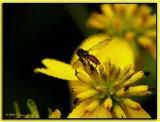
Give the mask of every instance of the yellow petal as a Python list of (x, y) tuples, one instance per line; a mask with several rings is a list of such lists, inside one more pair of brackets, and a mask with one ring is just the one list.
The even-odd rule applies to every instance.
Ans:
[(124, 76), (128, 73), (129, 73), (130, 69), (131, 71), (132, 65), (126, 65), (120, 72), (119, 79), (123, 79)]
[(80, 93), (84, 92), (88, 90), (92, 90), (91, 89), (89, 86), (85, 85), (76, 85), (72, 87), (74, 92), (76, 93)]
[(155, 40), (156, 36), (156, 30), (149, 30), (145, 32), (145, 35), (150, 38), (154, 38)]
[(123, 110), (121, 106), (117, 104), (115, 104), (113, 108), (113, 112), (116, 118), (126, 118), (126, 115)]
[(82, 118), (95, 118), (95, 116), (93, 116), (93, 112), (87, 111), (83, 114)]
[(89, 112), (91, 111), (89, 111), (85, 112), (82, 117), (85, 118), (112, 118), (111, 112), (107, 111), (101, 104), (101, 106), (97, 106), (94, 111)]
[(120, 89), (116, 92), (117, 97), (118, 96), (125, 96), (125, 94), (126, 94), (124, 89), (126, 88), (122, 88)]
[(104, 64), (105, 70), (107, 76), (107, 80), (111, 79), (110, 78), (110, 77), (109, 73), (110, 74), (111, 63), (110, 59), (108, 59), (102, 64)]
[(156, 58), (156, 46), (153, 41), (153, 40), (150, 39), (150, 38), (143, 36), (138, 38), (138, 43), (144, 48), (155, 58)]
[(155, 31), (156, 29), (156, 14), (152, 15), (148, 15), (147, 21), (145, 22), (145, 26), (148, 28), (154, 28)]
[(43, 59), (42, 62), (46, 67), (47, 68), (36, 68), (35, 71), (37, 73), (41, 73), (51, 76), (62, 79), (67, 80), (78, 80), (76, 76), (75, 75), (75, 71), (76, 70), (72, 69), (72, 66), (63, 62), (53, 59)]
[(152, 40), (151, 39), (144, 36), (142, 36), (138, 38), (138, 43), (145, 48), (152, 50), (150, 49), (154, 48), (154, 44)]
[(114, 15), (113, 9), (111, 5), (112, 4), (102, 4), (101, 7), (101, 11), (107, 16), (105, 17), (109, 17), (106, 19), (110, 18), (109, 19), (113, 17)]
[(86, 112), (88, 113), (84, 114), (84, 117), (89, 118), (112, 118), (112, 116), (110, 112), (106, 109), (105, 110), (104, 106), (100, 105), (102, 106), (95, 107), (97, 108), (92, 112)]
[(90, 105), (86, 107), (86, 111), (93, 111), (99, 104), (100, 103), (96, 100), (94, 100)]
[(108, 23), (106, 22), (107, 20), (106, 21), (105, 16), (96, 12), (94, 12), (90, 15), (92, 16), (88, 19), (87, 24), (88, 27), (92, 27), (100, 29), (105, 29), (106, 28)]
[(130, 31), (128, 32), (126, 32), (125, 37), (127, 41), (133, 41), (135, 37), (136, 36), (134, 32)]
[(111, 64), (109, 73), (110, 79), (110, 81), (114, 81), (114, 79), (116, 76), (116, 71), (117, 73), (116, 69), (117, 69), (116, 65), (112, 64)]
[(128, 95), (137, 96), (143, 96), (151, 94), (151, 93), (148, 89), (150, 88), (146, 85), (141, 85), (137, 86), (133, 86), (128, 88), (128, 90), (126, 90), (126, 94)]
[(128, 80), (134, 75), (135, 71), (131, 70), (122, 78), (122, 81), (127, 81)]
[(114, 71), (113, 76), (114, 81), (115, 80), (117, 79), (120, 73), (120, 68), (115, 65), (114, 69), (115, 67)]
[(96, 118), (112, 118), (112, 116), (110, 112), (102, 106), (99, 106), (98, 109), (100, 110), (97, 110), (98, 114), (98, 117)]
[(116, 13), (117, 14), (121, 16), (124, 16), (127, 11), (126, 8), (127, 10), (127, 4), (114, 4), (114, 8)]
[(139, 9), (140, 9), (139, 12), (140, 15), (145, 15), (150, 14), (151, 10), (152, 9), (148, 6), (144, 4), (142, 5), (141, 5)]
[(51, 118), (61, 118), (61, 111), (60, 113), (59, 109), (57, 109), (48, 117)]
[(121, 18), (117, 17), (115, 17), (113, 21), (113, 27), (115, 30), (116, 31), (121, 32), (123, 30), (124, 24), (122, 20), (121, 22)]
[(135, 18), (135, 20), (133, 26), (136, 30), (142, 29), (144, 25), (145, 22), (143, 21), (142, 17), (139, 17)]
[(83, 100), (90, 97), (95, 96), (93, 95), (97, 94), (97, 91), (95, 90), (89, 90), (82, 92), (77, 95), (76, 97), (82, 100)]
[(123, 85), (126, 86), (130, 85), (130, 84), (134, 83), (139, 80), (143, 78), (144, 76), (144, 72), (143, 71), (139, 71), (133, 75), (129, 80), (125, 81)]
[(99, 67), (99, 71), (102, 79), (104, 80), (102, 81), (106, 81), (107, 79), (107, 73), (106, 73), (103, 65), (100, 65)]
[(81, 118), (85, 111), (85, 109), (90, 103), (90, 101), (86, 100), (84, 101), (75, 107), (69, 115), (68, 118)]
[(127, 106), (133, 109), (139, 109), (140, 108), (140, 104), (130, 99), (126, 98), (124, 98), (123, 100), (122, 98), (122, 103), (126, 106)]
[(138, 4), (128, 4), (127, 7), (126, 15), (128, 18), (134, 16), (135, 15), (138, 8)]
[(78, 71), (76, 71), (75, 75), (76, 75), (80, 82), (87, 84), (89, 84), (93, 82), (92, 79), (85, 74), (82, 73)]
[(141, 107), (138, 109), (133, 109), (130, 107), (125, 106), (126, 109), (125, 109), (129, 118), (151, 118), (151, 116)]
[(111, 98), (107, 98), (104, 103), (104, 107), (109, 111), (110, 111), (113, 105), (112, 103), (112, 99)]

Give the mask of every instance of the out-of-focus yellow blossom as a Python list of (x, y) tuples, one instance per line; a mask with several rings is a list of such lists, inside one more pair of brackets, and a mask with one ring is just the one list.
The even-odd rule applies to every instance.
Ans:
[(144, 4), (140, 5), (136, 4), (102, 4), (100, 8), (101, 8), (102, 13), (94, 12), (91, 15), (87, 23), (88, 26), (94, 28), (99, 29), (106, 33), (108, 36), (113, 37), (121, 37), (125, 39), (123, 40), (128, 40), (129, 42), (133, 41), (135, 42), (146, 50), (155, 58), (156, 58), (156, 14), (152, 14), (151, 12), (151, 8), (148, 6)]
[[(95, 56), (100, 61), (100, 65), (94, 66), (90, 64), (91, 62), (86, 59), (86, 63), (79, 67), (75, 69), (73, 67), (74, 62), (78, 59), (78, 55), (74, 54), (71, 61), (71, 64), (66, 64), (63, 62), (53, 59), (45, 59), (41, 62), (47, 67), (43, 68), (36, 68), (34, 72), (39, 72), (51, 76), (75, 82), (71, 86), (72, 89), (77, 101), (72, 111), (68, 116), (68, 118), (126, 118), (124, 117), (131, 118), (150, 118), (150, 115), (146, 111), (141, 108), (140, 104), (130, 99), (130, 96), (143, 96), (151, 94), (147, 85), (143, 85), (135, 86), (134, 85), (137, 81), (145, 76), (145, 74), (143, 71), (135, 72), (134, 69), (134, 56), (133, 52), (128, 44), (124, 41), (118, 42), (118, 38), (112, 38), (108, 45), (103, 47), (98, 51), (89, 51), (90, 54)], [(97, 35), (89, 38), (84, 41), (80, 46), (81, 49), (87, 50), (94, 46), (99, 42), (106, 40), (106, 35)], [(138, 113), (138, 115), (135, 114)]]

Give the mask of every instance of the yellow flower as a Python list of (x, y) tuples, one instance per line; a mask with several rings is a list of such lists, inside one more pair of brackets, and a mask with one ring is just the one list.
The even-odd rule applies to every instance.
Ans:
[(138, 102), (133, 101), (130, 97), (135, 96), (145, 96), (151, 94), (151, 91), (149, 91), (149, 87), (146, 85), (136, 85), (134, 84), (148, 74), (147, 72), (139, 71), (136, 72), (133, 70), (131, 65), (128, 65), (122, 69), (118, 67), (114, 64), (113, 65), (109, 59), (102, 64), (101, 64), (96, 67), (94, 67), (91, 63), (91, 62), (86, 61), (83, 65), (84, 71), (85, 69), (86, 74), (83, 73), (77, 69), (75, 74), (79, 80), (75, 86), (74, 85), (73, 90), (74, 94), (75, 92), (76, 104), (73, 110), (69, 115), (68, 118), (151, 118), (151, 116), (146, 112), (143, 109)]
[(105, 32), (108, 36), (113, 37), (121, 37), (125, 39), (123, 40), (128, 40), (129, 42), (133, 41), (145, 49), (155, 58), (156, 58), (156, 32), (156, 14), (152, 14), (151, 12), (151, 8), (144, 4), (140, 5), (136, 4), (102, 4), (100, 8), (101, 8), (102, 13), (93, 12), (87, 23), (88, 26), (94, 28), (99, 29)]
[[(85, 60), (85, 64), (83, 61), (82, 66), (75, 69), (73, 67), (74, 62), (78, 59), (78, 55), (74, 54), (71, 61), (71, 64), (67, 64), (63, 62), (53, 59), (45, 59), (41, 62), (47, 67), (43, 68), (36, 68), (35, 72), (45, 73), (44, 74), (62, 79), (72, 81), (71, 87), (75, 96), (77, 100), (76, 104), (71, 112), (68, 116), (68, 118), (120, 118), (125, 117), (132, 118), (130, 117), (137, 118), (139, 117), (144, 118), (150, 118), (150, 116), (147, 112), (143, 110), (139, 104), (128, 97), (133, 96), (143, 96), (147, 95), (151, 93), (147, 85), (131, 86), (138, 80), (144, 77), (145, 73), (142, 71), (134, 72), (134, 57), (133, 52), (128, 44), (124, 41), (119, 42), (120, 38), (113, 38), (109, 44), (101, 49), (97, 51), (89, 51), (90, 54), (95, 56), (100, 62), (100, 65), (94, 66), (91, 61)], [(79, 47), (85, 50), (88, 50), (99, 42), (106, 40), (106, 35), (94, 35), (85, 40)], [(136, 116), (136, 113), (141, 114)]]

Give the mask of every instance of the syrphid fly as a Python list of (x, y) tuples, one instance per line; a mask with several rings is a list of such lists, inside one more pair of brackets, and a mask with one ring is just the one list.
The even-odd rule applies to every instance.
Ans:
[(99, 43), (88, 50), (85, 50), (81, 48), (78, 48), (76, 51), (77, 56), (78, 54), (79, 59), (76, 60), (73, 64), (73, 68), (77, 68), (83, 64), (85, 65), (86, 62), (90, 62), (96, 65), (96, 66), (100, 64), (100, 61), (93, 55), (88, 52), (93, 51), (98, 51), (102, 49), (107, 45), (108, 45), (108, 44), (110, 41), (110, 39), (106, 39), (103, 41), (99, 42)]

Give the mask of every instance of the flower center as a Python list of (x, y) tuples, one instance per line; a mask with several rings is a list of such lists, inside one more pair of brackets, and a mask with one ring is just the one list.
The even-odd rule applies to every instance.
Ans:
[(115, 103), (116, 101), (116, 103), (120, 101), (119, 97), (115, 94), (116, 92), (116, 88), (115, 90), (112, 83), (105, 83), (105, 85), (97, 86), (96, 85), (96, 89), (98, 92), (99, 98), (101, 103), (105, 103), (103, 102), (107, 99), (105, 98), (111, 98)]

